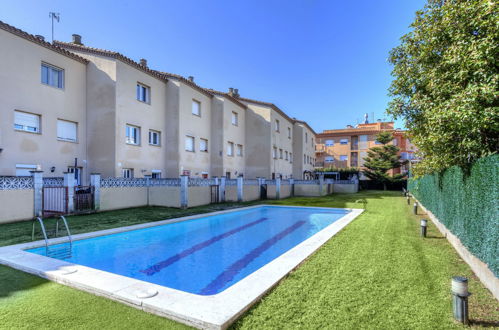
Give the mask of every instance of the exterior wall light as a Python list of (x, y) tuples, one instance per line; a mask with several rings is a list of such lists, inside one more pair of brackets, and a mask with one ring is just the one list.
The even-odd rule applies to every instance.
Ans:
[(425, 219), (421, 219), (421, 235), (422, 237), (426, 237), (427, 231), (427, 220)]
[(469, 321), (468, 316), (468, 297), (471, 295), (468, 291), (468, 279), (464, 277), (456, 276), (452, 278), (451, 285), (451, 290), (453, 297), (453, 312), (455, 320), (464, 324), (468, 324)]

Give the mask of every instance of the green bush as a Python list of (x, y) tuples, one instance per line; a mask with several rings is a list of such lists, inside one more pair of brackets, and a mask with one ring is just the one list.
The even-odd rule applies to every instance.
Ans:
[(460, 167), (454, 166), (439, 174), (426, 175), (420, 178), (409, 180), (408, 188), (413, 195), (447, 227), (453, 234), (457, 236), (470, 252), (487, 264), (495, 275), (499, 277), (499, 156), (498, 154), (480, 159), (474, 163), (469, 172), (463, 171)]

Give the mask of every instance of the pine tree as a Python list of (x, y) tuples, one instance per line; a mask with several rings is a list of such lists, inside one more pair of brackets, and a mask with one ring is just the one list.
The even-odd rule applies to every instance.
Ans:
[(392, 176), (388, 173), (389, 170), (401, 167), (406, 162), (402, 162), (398, 153), (399, 149), (397, 146), (389, 144), (393, 139), (393, 135), (389, 132), (380, 132), (376, 137), (377, 141), (381, 143), (383, 146), (370, 148), (367, 152), (368, 156), (364, 158), (364, 166), (366, 169), (362, 172), (370, 179), (382, 183), (385, 191), (387, 187), (387, 183), (400, 182), (405, 176), (405, 174), (396, 174)]

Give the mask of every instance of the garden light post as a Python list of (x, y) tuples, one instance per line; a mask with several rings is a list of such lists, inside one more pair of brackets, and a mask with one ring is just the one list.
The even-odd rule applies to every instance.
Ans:
[(417, 215), (417, 212), (418, 206), (416, 201), (413, 206), (413, 213)]
[(468, 279), (464, 277), (456, 276), (452, 278), (451, 285), (451, 290), (453, 297), (453, 312), (455, 320), (456, 320), (464, 324), (468, 324), (468, 297), (471, 295), (468, 291)]
[(407, 195), (407, 205), (410, 205), (410, 197), (411, 196)]
[(427, 229), (427, 220), (425, 219), (421, 219), (421, 235), (422, 237), (426, 237)]

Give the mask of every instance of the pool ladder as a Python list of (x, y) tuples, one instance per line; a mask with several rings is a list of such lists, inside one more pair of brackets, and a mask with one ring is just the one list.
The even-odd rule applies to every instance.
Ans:
[(45, 242), (46, 256), (58, 259), (69, 259), (72, 255), (72, 237), (69, 228), (68, 224), (64, 216), (60, 216), (56, 222), (56, 226), (55, 230), (50, 233), (55, 233), (55, 237), (58, 237), (59, 233), (59, 221), (62, 220), (66, 230), (68, 238), (68, 243), (59, 248), (52, 249), (48, 248), (50, 247), (48, 239), (47, 231), (45, 227), (43, 219), (41, 217), (37, 217), (33, 220), (32, 231), (32, 241), (34, 240), (35, 232), (35, 227), (37, 220), (40, 225), (41, 229)]

